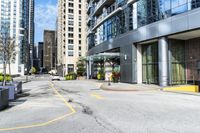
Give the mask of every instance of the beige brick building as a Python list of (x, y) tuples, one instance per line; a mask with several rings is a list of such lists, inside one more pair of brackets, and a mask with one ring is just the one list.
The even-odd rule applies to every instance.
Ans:
[(57, 58), (58, 64), (57, 64), (58, 72), (61, 76), (62, 75), (66, 74), (71, 71), (76, 71), (76, 63), (79, 57), (84, 57), (86, 54), (87, 49), (86, 42), (86, 14), (86, 4), (87, 4), (86, 0), (58, 0), (58, 9), (57, 30), (57, 41), (58, 49), (57, 54), (58, 52)]

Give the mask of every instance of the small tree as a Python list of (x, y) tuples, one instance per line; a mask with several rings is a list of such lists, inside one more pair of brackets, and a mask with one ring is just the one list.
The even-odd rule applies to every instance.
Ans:
[(1, 56), (2, 56), (3, 64), (3, 86), (7, 85), (6, 84), (6, 74), (7, 62), (8, 58), (7, 55), (8, 55), (7, 53), (8, 49), (8, 45), (10, 38), (9, 30), (9, 26), (6, 24), (1, 27), (0, 38), (0, 53), (2, 53)]
[(11, 70), (11, 63), (15, 61), (17, 52), (16, 53), (16, 48), (15, 41), (11, 38), (9, 38), (8, 43), (6, 49), (7, 47), (6, 51), (7, 59), (7, 63), (9, 67), (9, 75), (11, 76), (12, 75)]
[(86, 59), (82, 57), (80, 58), (79, 59), (77, 63), (77, 76), (84, 76), (84, 75), (86, 72)]

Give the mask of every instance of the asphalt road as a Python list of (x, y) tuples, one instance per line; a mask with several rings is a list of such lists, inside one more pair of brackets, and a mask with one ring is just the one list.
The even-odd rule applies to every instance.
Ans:
[(103, 91), (99, 89), (100, 83), (96, 81), (55, 81), (51, 84), (49, 76), (41, 76), (30, 82), (23, 85), (24, 92), (19, 99), (12, 103), (10, 108), (1, 112), (0, 113), (0, 132), (11, 133), (174, 133), (200, 133), (200, 97), (198, 96), (179, 94), (165, 92), (155, 91), (122, 92)]

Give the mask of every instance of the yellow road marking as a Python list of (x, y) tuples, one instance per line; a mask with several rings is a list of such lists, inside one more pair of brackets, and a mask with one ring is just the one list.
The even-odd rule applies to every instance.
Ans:
[(97, 99), (101, 99), (99, 100), (106, 99), (104, 97), (98, 94), (93, 93), (89, 95), (96, 98)]
[(71, 112), (56, 118), (48, 121), (47, 122), (39, 123), (31, 124), (33, 125), (20, 126), (8, 128), (0, 128), (0, 131), (8, 131), (15, 130), (24, 129), (38, 127), (48, 126), (49, 125), (64, 119), (65, 118), (74, 114), (75, 112), (76, 114), (76, 111), (66, 100), (58, 91), (54, 86), (52, 82), (51, 85), (51, 87), (54, 91), (65, 104), (65, 106), (69, 108)]

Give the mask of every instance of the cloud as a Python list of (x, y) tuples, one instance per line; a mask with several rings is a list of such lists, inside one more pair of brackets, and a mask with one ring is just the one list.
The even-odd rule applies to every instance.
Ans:
[(55, 29), (56, 24), (57, 10), (57, 5), (53, 4), (54, 3), (50, 0), (49, 0), (44, 4), (38, 4), (35, 8), (35, 23), (37, 28), (46, 29)]

